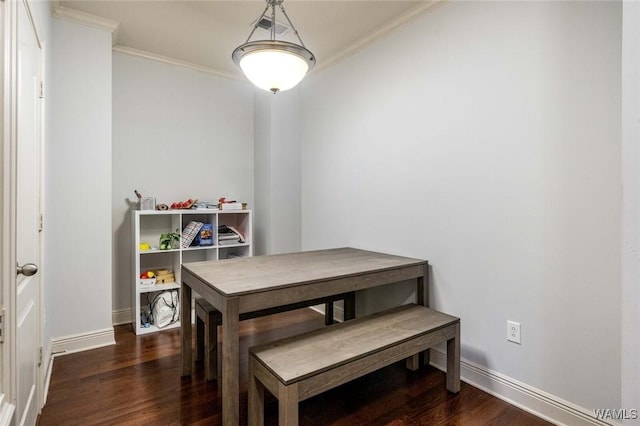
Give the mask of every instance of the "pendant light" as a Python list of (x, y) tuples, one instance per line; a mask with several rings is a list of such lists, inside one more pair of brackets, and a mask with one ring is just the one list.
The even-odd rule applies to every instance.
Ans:
[[(241, 68), (245, 75), (252, 83), (260, 88), (276, 93), (280, 91), (288, 90), (298, 84), (315, 64), (315, 56), (304, 45), (297, 31), (286, 13), (282, 4), (284, 0), (266, 0), (267, 6), (257, 21), (245, 43), (236, 48), (231, 55), (235, 64)], [(276, 6), (280, 9), (300, 43), (298, 44), (275, 39), (276, 31)], [(266, 18), (271, 7), (271, 17), (270, 40), (249, 41), (258, 27), (263, 18)]]

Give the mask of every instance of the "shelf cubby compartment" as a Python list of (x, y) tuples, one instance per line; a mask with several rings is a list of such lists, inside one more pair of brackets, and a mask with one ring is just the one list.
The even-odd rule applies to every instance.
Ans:
[[(241, 257), (252, 256), (252, 210), (225, 211), (192, 209), (190, 210), (146, 211), (133, 211), (132, 217), (133, 254), (132, 289), (133, 304), (132, 311), (132, 324), (136, 334), (145, 334), (180, 327), (178, 322), (159, 328), (152, 324), (145, 328), (141, 323), (140, 318), (141, 312), (146, 309), (147, 297), (155, 292), (181, 288), (181, 264), (202, 261), (215, 261), (232, 257)], [(185, 248), (180, 247), (168, 250), (159, 250), (160, 234), (175, 232), (180, 233), (192, 220), (213, 225), (214, 245), (192, 246)], [(157, 283), (153, 285), (141, 285), (138, 278), (143, 271), (155, 270), (170, 269), (175, 275), (175, 283)], [(215, 244), (217, 241), (218, 227), (222, 224), (233, 227), (244, 236), (245, 242), (236, 244), (220, 246)], [(140, 243), (150, 244), (151, 250), (140, 250)]]
[(251, 248), (249, 244), (237, 244), (235, 245), (220, 246), (218, 256), (218, 260), (224, 259), (228, 259), (238, 257), (246, 257), (251, 256)]
[(179, 285), (172, 283), (166, 284), (156, 284), (149, 289), (149, 291), (141, 292), (139, 295), (139, 304), (136, 332), (136, 334), (145, 334), (175, 328), (180, 326), (180, 320), (175, 321), (163, 327), (159, 327), (154, 324), (150, 323), (145, 327), (142, 321), (142, 312), (148, 314), (150, 311), (149, 303), (152, 301), (154, 296), (163, 292), (162, 291), (179, 289)]

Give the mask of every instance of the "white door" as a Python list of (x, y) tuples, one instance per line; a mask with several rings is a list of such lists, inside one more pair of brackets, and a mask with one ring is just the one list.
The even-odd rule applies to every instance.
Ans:
[(40, 408), (38, 398), (39, 393), (38, 374), (41, 339), (41, 305), (40, 273), (35, 272), (40, 264), (41, 201), (41, 131), (40, 66), (41, 54), (40, 45), (28, 6), (25, 1), (17, 1), (17, 47), (15, 59), (16, 73), (15, 111), (14, 122), (16, 149), (16, 212), (15, 217), (17, 270), (15, 298), (15, 379), (15, 425), (34, 425)]

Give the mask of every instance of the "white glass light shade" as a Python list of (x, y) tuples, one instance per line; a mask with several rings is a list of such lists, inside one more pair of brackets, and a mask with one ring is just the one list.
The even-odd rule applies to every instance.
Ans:
[(239, 65), (248, 79), (259, 88), (276, 93), (280, 91), (288, 90), (298, 84), (304, 77), (308, 71), (315, 63), (315, 59), (312, 53), (303, 47), (292, 43), (280, 41), (256, 41), (242, 45), (235, 50), (232, 56), (235, 63)]
[(300, 58), (294, 55), (288, 53), (276, 51), (259, 51), (244, 56), (240, 61), (240, 66), (247, 78), (254, 84), (262, 89), (276, 92), (290, 89), (299, 83), (303, 78), (308, 70), (308, 65)]

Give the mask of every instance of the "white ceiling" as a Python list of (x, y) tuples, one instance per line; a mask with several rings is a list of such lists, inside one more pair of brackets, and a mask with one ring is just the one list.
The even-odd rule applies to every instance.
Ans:
[[(231, 53), (239, 45), (245, 42), (255, 21), (267, 5), (261, 0), (80, 0), (52, 0), (54, 16), (96, 26), (117, 28), (114, 32), (114, 45), (116, 50), (193, 65), (209, 72), (234, 78), (242, 78), (241, 73), (231, 60)], [(416, 1), (396, 0), (287, 0), (282, 4), (307, 48), (313, 52), (317, 59), (316, 71), (330, 65), (351, 54), (371, 41), (442, 4), (443, 0)], [(270, 37), (266, 31), (258, 30), (251, 40)], [(291, 32), (281, 38), (291, 41), (297, 41)], [(282, 14), (276, 13), (276, 21), (286, 22)]]

